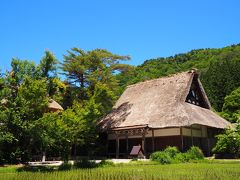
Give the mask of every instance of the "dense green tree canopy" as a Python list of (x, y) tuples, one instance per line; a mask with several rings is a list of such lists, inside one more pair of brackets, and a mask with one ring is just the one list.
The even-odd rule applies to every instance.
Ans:
[(232, 94), (226, 96), (225, 99), (223, 107), (222, 116), (224, 117), (231, 122), (235, 122), (240, 121), (240, 87), (230, 93)]
[(117, 69), (117, 64), (118, 64), (120, 60), (126, 60), (130, 58), (127, 56), (121, 56), (113, 54), (106, 50), (102, 49), (97, 49), (90, 51), (86, 52), (81, 49), (76, 48), (72, 48), (71, 51), (67, 51), (69, 55), (64, 55), (64, 60), (62, 68), (66, 75), (70, 83), (74, 83), (77, 86), (81, 87), (81, 88), (94, 86), (97, 82), (107, 83), (111, 77), (110, 75), (112, 75), (113, 71)]
[(238, 122), (234, 128), (227, 128), (224, 133), (217, 136), (217, 138), (218, 140), (216, 145), (213, 150), (216, 153), (223, 154), (228, 153), (226, 154), (231, 154), (237, 158), (239, 158), (240, 156), (240, 125), (239, 120)]
[[(73, 47), (72, 51), (68, 51), (69, 55), (65, 57), (62, 67), (63, 72), (66, 74), (67, 79), (64, 83), (58, 76), (58, 62), (54, 56), (50, 51), (46, 51), (38, 66), (27, 60), (12, 59), (12, 70), (0, 76), (0, 97), (1, 103), (0, 110), (0, 128), (1, 132), (0, 145), (0, 160), (13, 162), (18, 160), (23, 161), (29, 160), (33, 154), (39, 154), (46, 152), (57, 156), (61, 155), (64, 159), (68, 159), (69, 154), (74, 151), (76, 156), (77, 147), (84, 145), (89, 148), (90, 144), (94, 144), (98, 137), (96, 128), (97, 120), (110, 111), (117, 97), (119, 86), (115, 74), (116, 70), (124, 71), (125, 65), (119, 64), (119, 61), (129, 59), (129, 56), (121, 56), (113, 54), (105, 50), (98, 49), (86, 52)], [(63, 105), (68, 103), (65, 110), (61, 112), (49, 112), (48, 105), (51, 99), (53, 99)]]

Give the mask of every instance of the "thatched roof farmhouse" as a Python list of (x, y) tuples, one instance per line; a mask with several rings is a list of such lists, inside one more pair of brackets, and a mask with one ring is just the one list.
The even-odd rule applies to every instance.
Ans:
[(184, 150), (193, 145), (198, 146), (208, 155), (215, 142), (214, 136), (229, 125), (227, 121), (219, 116), (211, 110), (211, 106), (203, 87), (199, 79), (199, 74), (194, 70), (191, 71), (181, 73), (170, 76), (138, 83), (133, 85), (128, 86), (113, 108), (112, 112), (102, 119), (99, 124), (103, 131), (108, 132), (108, 154), (116, 156), (118, 158), (120, 156), (124, 157), (131, 151), (131, 147), (135, 145), (141, 144), (145, 154), (146, 155), (154, 151), (162, 149), (169, 145), (174, 146), (178, 146), (180, 150)]

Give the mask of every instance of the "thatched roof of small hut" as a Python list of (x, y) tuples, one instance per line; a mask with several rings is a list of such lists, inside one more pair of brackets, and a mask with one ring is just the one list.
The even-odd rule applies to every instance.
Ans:
[(6, 105), (8, 102), (9, 101), (5, 98), (3, 98), (0, 102), (1, 105)]
[[(113, 108), (112, 112), (102, 119), (100, 120), (99, 124), (103, 130), (112, 129), (124, 129), (142, 126), (147, 126), (150, 128), (159, 128), (174, 127), (189, 126), (194, 124), (198, 124), (218, 128), (225, 128), (230, 124), (226, 120), (222, 118), (215, 113), (211, 111), (211, 106), (204, 90), (198, 77), (198, 73), (193, 70), (192, 71), (180, 73), (170, 76), (147, 81), (128, 86)], [(199, 89), (203, 103), (202, 107), (186, 102), (186, 98), (188, 95), (193, 81), (196, 82)]]
[(56, 111), (58, 110), (62, 111), (63, 110), (62, 106), (57, 103), (57, 102), (52, 99), (50, 99), (48, 105), (48, 109)]

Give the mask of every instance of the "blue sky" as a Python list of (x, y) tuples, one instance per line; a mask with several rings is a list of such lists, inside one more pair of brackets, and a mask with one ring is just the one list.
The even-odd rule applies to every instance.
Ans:
[(181, 53), (200, 48), (215, 48), (222, 47), (233, 44), (240, 43), (240, 0), (203, 0), (199, 1), (187, 0), (124, 0), (119, 1), (109, 0), (94, 1), (90, 0), (85, 1), (77, 0), (2, 0), (0, 6), (0, 69), (5, 70), (10, 68), (11, 58), (16, 57), (22, 59), (34, 60), (37, 64), (47, 49), (52, 51), (60, 61), (63, 59), (62, 55), (68, 50), (73, 47), (78, 47), (88, 51), (97, 48), (104, 48), (114, 53), (122, 55), (129, 55), (133, 58), (129, 63), (135, 65), (143, 63), (145, 59), (170, 56), (177, 53)]

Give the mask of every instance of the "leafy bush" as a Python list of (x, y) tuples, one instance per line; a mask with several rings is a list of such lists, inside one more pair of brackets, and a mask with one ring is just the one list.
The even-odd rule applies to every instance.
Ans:
[(178, 148), (174, 146), (175, 147), (169, 146), (163, 151), (168, 154), (170, 154), (168, 155), (172, 158), (174, 158), (179, 152)]
[(138, 159), (139, 158), (135, 157), (130, 161), (138, 161)]
[(67, 170), (71, 170), (72, 168), (72, 164), (71, 164), (67, 162), (64, 162), (59, 166), (58, 170), (64, 170), (62, 171)]
[(180, 163), (189, 162), (191, 158), (189, 154), (187, 153), (179, 153), (174, 157), (176, 158), (174, 158), (176, 162), (182, 162)]
[(116, 165), (113, 163), (115, 162), (113, 162), (109, 160), (103, 160), (97, 165), (100, 167), (108, 167)]
[(97, 167), (97, 163), (94, 161), (89, 160), (85, 158), (84, 158), (82, 159), (81, 159), (75, 162), (74, 165), (76, 168), (93, 168)]
[(158, 151), (153, 153), (152, 153), (150, 157), (151, 160), (160, 162), (162, 164), (170, 164), (172, 161), (172, 159), (168, 153), (160, 151)]
[(199, 160), (204, 158), (204, 156), (200, 148), (193, 146), (185, 153), (181, 153), (177, 148), (178, 147), (172, 147), (168, 146), (164, 151), (158, 151), (151, 154), (150, 157), (151, 160), (154, 161), (160, 162), (162, 164), (169, 164), (175, 162), (188, 162), (191, 160)]
[(191, 160), (195, 160), (204, 159), (204, 156), (202, 151), (199, 147), (193, 146), (186, 152)]
[(217, 141), (216, 145), (213, 149), (214, 154), (215, 153), (222, 154), (231, 154), (235, 156), (235, 158), (236, 158), (240, 157), (240, 123), (238, 122), (236, 126), (236, 129), (226, 129), (225, 133), (217, 136)]

